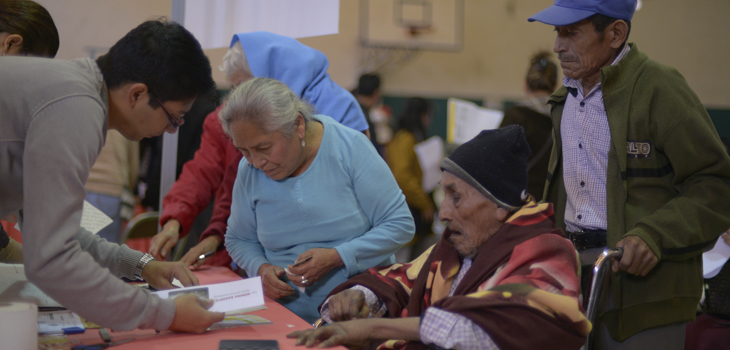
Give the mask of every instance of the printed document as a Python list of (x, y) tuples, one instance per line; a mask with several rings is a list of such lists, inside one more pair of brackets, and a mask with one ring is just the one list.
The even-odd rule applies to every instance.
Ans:
[(483, 108), (471, 102), (455, 98), (448, 98), (447, 125), (447, 143), (462, 144), (470, 140), (479, 134), (483, 130), (489, 130), (498, 128), (503, 118), (503, 112), (498, 110)]
[(257, 310), (265, 308), (261, 277), (256, 277), (230, 282), (208, 285), (202, 285), (154, 292), (162, 298), (169, 299), (173, 299), (181, 295), (193, 294), (202, 299), (213, 299), (215, 302), (209, 311), (220, 312), (224, 312), (228, 315)]

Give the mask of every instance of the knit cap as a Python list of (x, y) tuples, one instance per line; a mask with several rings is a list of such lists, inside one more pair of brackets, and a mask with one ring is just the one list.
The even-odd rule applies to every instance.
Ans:
[(512, 125), (497, 129), (481, 131), (477, 136), (460, 146), (450, 155), (441, 162), (441, 169), (455, 175), (475, 188), (488, 198), (501, 207), (513, 211), (521, 207), (528, 196), (526, 191), (528, 179), (527, 172), (527, 161), (531, 151), (525, 137), (524, 129), (517, 125)]

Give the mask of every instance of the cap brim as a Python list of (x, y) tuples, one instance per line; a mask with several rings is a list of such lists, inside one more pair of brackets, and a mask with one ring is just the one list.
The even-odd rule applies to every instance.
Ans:
[(585, 10), (577, 9), (554, 5), (553, 5), (527, 19), (529, 22), (538, 21), (549, 25), (562, 26), (572, 24), (578, 22), (595, 14), (596, 12)]

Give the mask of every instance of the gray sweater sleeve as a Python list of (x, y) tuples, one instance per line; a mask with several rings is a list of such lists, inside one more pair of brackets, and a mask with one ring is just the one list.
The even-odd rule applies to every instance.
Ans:
[(25, 270), (28, 279), (55, 300), (80, 315), (102, 326), (120, 330), (129, 330), (137, 328), (151, 328), (162, 330), (169, 328), (176, 312), (173, 300), (163, 300), (148, 291), (125, 284), (117, 276), (132, 277), (134, 268), (142, 253), (108, 242), (80, 228), (81, 215), (85, 193), (84, 184), (103, 143), (103, 130), (106, 117), (102, 103), (92, 96), (77, 95), (50, 102), (27, 120), (25, 143), (23, 158), (23, 227)]

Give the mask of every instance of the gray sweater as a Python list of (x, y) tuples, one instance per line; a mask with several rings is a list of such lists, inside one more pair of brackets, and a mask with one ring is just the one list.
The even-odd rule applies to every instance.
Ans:
[(67, 61), (21, 57), (1, 57), (0, 62), (0, 177), (0, 218), (23, 209), (22, 228), (25, 270), (28, 279), (51, 297), (74, 312), (102, 326), (120, 330), (140, 328), (168, 329), (174, 317), (176, 304), (171, 300), (163, 300), (145, 290), (125, 284), (119, 277), (133, 278), (134, 269), (143, 253), (105, 241), (80, 227), (82, 207), (86, 194), (84, 186), (93, 165), (104, 143), (108, 124), (108, 91), (98, 66), (90, 58)]

